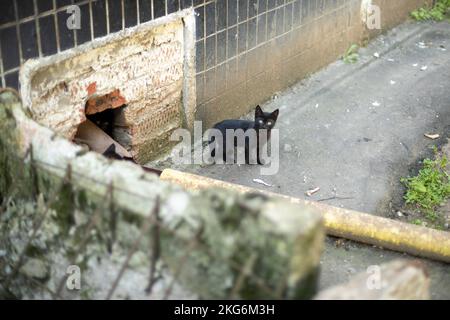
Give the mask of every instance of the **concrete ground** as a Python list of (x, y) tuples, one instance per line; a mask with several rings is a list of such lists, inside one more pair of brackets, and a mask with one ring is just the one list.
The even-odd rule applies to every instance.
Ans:
[[(280, 107), (280, 116), (276, 127), (280, 130), (280, 169), (277, 175), (261, 176), (259, 166), (186, 166), (179, 169), (235, 183), (268, 190), (306, 199), (305, 191), (320, 187), (320, 191), (308, 199), (383, 216), (389, 216), (401, 202), (403, 189), (399, 181), (417, 167), (420, 160), (431, 153), (430, 146), (442, 143), (450, 136), (450, 23), (445, 22), (437, 24), (407, 23), (376, 39), (366, 48), (360, 50), (360, 59), (356, 64), (350, 65), (338, 61), (320, 72), (284, 91), (262, 106), (267, 112)], [(355, 273), (365, 272), (368, 266), (380, 264), (399, 257), (412, 258), (404, 255), (347, 241), (343, 242), (328, 237), (322, 263), (321, 289), (343, 282)], [(450, 265), (424, 260), (429, 269), (432, 285), (432, 298), (437, 299), (450, 299)], [(434, 141), (425, 138), (423, 134), (440, 134), (442, 138)], [(261, 179), (274, 187), (267, 187), (253, 182), (255, 178)], [(177, 168), (176, 163), (168, 166)]]

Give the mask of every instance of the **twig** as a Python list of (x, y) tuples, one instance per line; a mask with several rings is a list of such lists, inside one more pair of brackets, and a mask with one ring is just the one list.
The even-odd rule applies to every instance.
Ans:
[(229, 297), (230, 299), (234, 299), (238, 298), (238, 294), (246, 278), (250, 275), (254, 265), (257, 259), (257, 255), (253, 252), (250, 256), (241, 270), (241, 271), (237, 279), (233, 288), (230, 293)]
[(333, 200), (350, 200), (355, 198), (351, 197), (339, 197), (335, 196), (333, 197), (317, 200), (315, 201), (318, 202), (323, 202)]

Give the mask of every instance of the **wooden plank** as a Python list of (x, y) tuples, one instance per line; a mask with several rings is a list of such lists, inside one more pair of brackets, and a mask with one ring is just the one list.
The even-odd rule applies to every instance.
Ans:
[(116, 148), (116, 152), (123, 157), (132, 158), (131, 154), (122, 146), (113, 139), (91, 121), (88, 119), (80, 125), (77, 132), (76, 136), (74, 140), (85, 144), (89, 146), (91, 150), (101, 153), (105, 152), (108, 147), (112, 144), (115, 144)]

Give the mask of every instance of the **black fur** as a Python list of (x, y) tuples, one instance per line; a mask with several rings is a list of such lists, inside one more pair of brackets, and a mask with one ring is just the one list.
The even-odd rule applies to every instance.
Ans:
[(115, 144), (111, 144), (103, 153), (103, 157), (104, 156), (111, 159), (120, 160), (125, 160), (134, 162), (134, 160), (133, 159), (128, 157), (124, 157), (117, 153)]
[[(264, 112), (258, 104), (255, 110), (255, 121), (241, 120), (226, 120), (214, 125), (214, 129), (218, 129), (222, 133), (223, 139), (223, 160), (226, 161), (226, 129), (236, 130), (241, 129), (245, 132), (250, 129), (255, 129), (257, 136), (257, 148), (256, 152), (258, 164), (262, 164), (260, 157), (259, 146), (260, 130), (264, 129), (267, 130), (267, 139), (270, 140), (270, 132), (274, 127), (278, 118), (279, 113), (278, 109), (270, 113)], [(249, 164), (250, 154), (248, 138), (246, 138), (245, 147), (245, 153), (246, 163)], [(215, 152), (218, 148), (214, 143), (215, 140), (213, 136), (209, 141), (211, 148), (214, 148), (211, 153), (211, 157), (215, 157)], [(234, 140), (234, 149), (237, 145), (237, 139)]]
[(115, 144), (111, 144), (103, 153), (104, 156), (108, 158), (119, 160), (121, 160), (124, 158), (116, 152), (116, 148)]

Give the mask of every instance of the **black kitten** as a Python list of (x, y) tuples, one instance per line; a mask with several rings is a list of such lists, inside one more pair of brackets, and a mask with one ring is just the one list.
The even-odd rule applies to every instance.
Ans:
[(103, 152), (103, 156), (107, 157), (106, 158), (118, 160), (125, 160), (134, 162), (133, 158), (122, 156), (116, 152), (116, 144), (112, 144)]
[(116, 152), (116, 148), (115, 144), (111, 144), (103, 153), (104, 156), (111, 159), (121, 160), (124, 158)]
[(114, 110), (112, 109), (107, 109), (107, 110), (95, 114), (89, 115), (86, 117), (90, 120), (95, 124), (107, 134), (112, 137), (113, 136), (114, 122)]
[[(263, 129), (267, 131), (267, 142), (270, 141), (270, 134), (276, 123), (279, 113), (278, 109), (271, 113), (264, 112), (258, 104), (255, 110), (255, 121), (241, 120), (226, 120), (219, 123), (214, 126), (214, 129), (218, 129), (222, 133), (223, 141), (223, 146), (218, 146), (215, 142), (215, 138), (211, 136), (210, 143), (210, 147), (214, 148), (211, 153), (211, 157), (215, 157), (216, 150), (220, 150), (223, 156), (223, 160), (226, 161), (229, 156), (227, 152), (226, 137), (226, 131), (231, 130), (235, 131), (241, 129), (245, 132), (251, 129), (255, 130), (257, 139), (256, 150), (251, 150), (248, 136), (245, 139), (245, 160), (248, 165), (250, 162), (250, 152), (256, 153), (258, 164), (262, 164), (259, 147), (260, 141), (260, 133)], [(231, 147), (233, 151), (237, 146), (237, 138), (235, 138), (233, 147)]]

